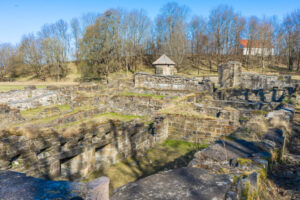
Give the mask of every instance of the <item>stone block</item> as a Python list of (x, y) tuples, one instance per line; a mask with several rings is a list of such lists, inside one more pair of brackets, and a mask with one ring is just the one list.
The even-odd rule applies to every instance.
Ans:
[(87, 183), (88, 190), (87, 195), (87, 200), (109, 200), (109, 182), (110, 182), (109, 178), (105, 177), (101, 177)]

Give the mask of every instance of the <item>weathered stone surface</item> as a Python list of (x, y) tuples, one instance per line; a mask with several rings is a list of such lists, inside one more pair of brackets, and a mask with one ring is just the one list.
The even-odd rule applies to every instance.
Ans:
[(188, 91), (193, 92), (208, 91), (212, 91), (213, 89), (213, 84), (209, 81), (208, 80), (201, 82), (201, 80), (194, 79), (176, 76), (151, 75), (146, 73), (136, 73), (134, 79), (136, 89), (137, 88), (155, 89), (162, 90), (173, 90)]
[(142, 96), (128, 95), (118, 95), (111, 97), (107, 102), (110, 107), (110, 109), (114, 112), (127, 115), (148, 116), (156, 115), (154, 114), (159, 110), (163, 108), (169, 101), (169, 100), (156, 99), (151, 97)]
[(269, 89), (278, 88), (283, 89), (287, 87), (295, 86), (295, 80), (294, 83), (291, 79), (291, 76), (276, 76), (266, 75), (251, 73), (243, 72), (242, 74), (241, 63), (239, 62), (233, 61), (229, 61), (229, 62), (220, 66), (219, 66), (218, 70), (219, 74), (219, 83), (220, 87), (224, 88), (237, 87), (252, 89)]
[(52, 181), (26, 176), (25, 174), (8, 171), (0, 171), (0, 199), (7, 200), (13, 199), (24, 200), (37, 200), (35, 199), (43, 200), (60, 199), (81, 200), (85, 199), (90, 200), (109, 200), (109, 179), (105, 177), (101, 177), (91, 182), (85, 183), (81, 183), (61, 181)]
[(74, 183), (58, 181), (50, 181), (29, 177), (23, 174), (14, 172), (6, 171), (0, 171), (0, 199), (6, 200), (13, 199), (24, 200), (47, 199), (71, 199), (77, 197), (77, 199), (85, 199), (86, 194), (86, 190), (84, 185), (79, 183)]
[(286, 96), (290, 96), (292, 93), (289, 92), (290, 88), (282, 89), (275, 88), (271, 89), (243, 89), (234, 88), (230, 89), (224, 89), (218, 90), (213, 93), (214, 99), (215, 100), (223, 100), (241, 102), (241, 103), (245, 102), (260, 103), (281, 102), (284, 98)]
[(249, 73), (244, 72), (243, 74), (242, 72), (241, 82), (240, 86), (244, 88), (255, 89), (266, 89), (279, 88), (283, 89), (287, 87), (289, 87), (293, 85), (291, 81), (291, 76), (279, 76), (263, 75), (259, 74)]
[(240, 86), (241, 82), (242, 71), (241, 67), (241, 63), (239, 62), (237, 62), (231, 61), (227, 63), (222, 65), (218, 68), (219, 78), (219, 83), (220, 87), (225, 88), (231, 87), (235, 87)]
[(147, 125), (138, 121), (127, 122), (111, 121), (94, 126), (90, 128), (82, 129), (80, 133), (75, 134), (71, 137), (63, 137), (63, 133), (51, 132), (43, 133), (39, 128), (35, 131), (41, 134), (34, 139), (29, 139), (23, 136), (13, 135), (2, 135), (0, 138), (0, 169), (10, 169), (15, 171), (24, 172), (33, 176), (40, 177), (52, 177), (50, 178), (60, 177), (64, 179), (72, 180), (85, 176), (92, 171), (106, 167), (128, 157), (143, 153), (154, 145), (166, 139), (168, 134), (167, 129), (167, 125), (163, 117), (156, 117), (151, 125)]
[(120, 188), (115, 192), (111, 198), (111, 200), (141, 200), (145, 199), (162, 200), (180, 200), (184, 199), (195, 200), (221, 200), (225, 199), (226, 193), (230, 188), (233, 181), (233, 177), (229, 175), (216, 175), (208, 174), (206, 170), (193, 168), (182, 168), (159, 173), (145, 178), (133, 183), (128, 184)]
[(102, 177), (97, 179), (96, 179), (92, 181), (87, 184), (88, 192), (86, 200), (109, 200), (109, 179), (106, 177)]
[(208, 116), (206, 117), (204, 116), (202, 117), (186, 116), (178, 114), (167, 114), (168, 126), (168, 138), (177, 140), (181, 140), (200, 143), (205, 142), (210, 142), (215, 140), (222, 136), (228, 135), (235, 131), (239, 127), (234, 121), (230, 121), (230, 119), (224, 119), (212, 118)]

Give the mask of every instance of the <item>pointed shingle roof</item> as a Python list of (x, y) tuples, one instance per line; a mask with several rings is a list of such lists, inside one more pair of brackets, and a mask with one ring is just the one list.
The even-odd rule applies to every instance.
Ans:
[(164, 53), (161, 57), (154, 62), (153, 61), (153, 65), (175, 65), (175, 61), (174, 63), (169, 57), (167, 57)]

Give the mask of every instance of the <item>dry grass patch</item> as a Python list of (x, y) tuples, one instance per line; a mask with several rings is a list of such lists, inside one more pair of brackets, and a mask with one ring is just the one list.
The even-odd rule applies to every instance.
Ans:
[(266, 120), (264, 116), (260, 115), (259, 115), (252, 117), (247, 123), (246, 128), (247, 130), (245, 131), (249, 130), (250, 133), (254, 135), (254, 133), (259, 137), (260, 137), (267, 133), (268, 129), (269, 128)]
[(281, 129), (288, 133), (291, 133), (291, 128), (288, 123), (289, 122), (287, 122), (284, 120), (283, 120), (276, 118), (271, 118), (273, 119), (269, 122), (272, 127), (276, 128)]
[(211, 116), (202, 114), (194, 110), (194, 107), (192, 103), (178, 103), (180, 104), (171, 105), (158, 111), (158, 114), (182, 115), (182, 116), (199, 118), (202, 119), (216, 119), (216, 117)]
[(1, 130), (0, 133), (3, 135), (8, 135), (25, 136), (26, 138), (27, 139), (33, 139), (37, 138), (41, 136), (53, 134), (53, 130), (51, 129), (46, 128), (42, 128), (34, 126), (28, 125), (29, 126), (15, 127), (11, 127), (7, 129)]

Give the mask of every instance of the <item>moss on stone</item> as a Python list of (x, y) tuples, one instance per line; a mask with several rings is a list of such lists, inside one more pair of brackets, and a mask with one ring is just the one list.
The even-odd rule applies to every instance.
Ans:
[(237, 160), (238, 164), (242, 166), (243, 165), (248, 165), (252, 163), (253, 161), (250, 159), (241, 158), (237, 158)]
[(255, 110), (251, 111), (251, 114), (256, 115), (265, 115), (269, 112), (261, 110), (260, 110)]

